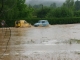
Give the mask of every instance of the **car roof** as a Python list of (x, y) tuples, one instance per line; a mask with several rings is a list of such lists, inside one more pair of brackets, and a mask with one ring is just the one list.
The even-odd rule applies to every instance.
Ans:
[(21, 21), (26, 21), (24, 20), (18, 20)]
[(47, 20), (38, 20), (41, 21), (49, 21)]

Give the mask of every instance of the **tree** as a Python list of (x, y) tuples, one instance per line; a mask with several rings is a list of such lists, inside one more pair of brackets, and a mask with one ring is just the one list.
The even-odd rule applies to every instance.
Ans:
[(37, 12), (37, 17), (40, 18), (45, 18), (45, 17), (50, 10), (51, 9), (47, 7), (43, 7), (43, 5), (41, 10), (40, 8)]
[(24, 19), (22, 18), (27, 18), (31, 17), (32, 11), (32, 9), (28, 7), (25, 3), (25, 0), (4, 0), (4, 5), (3, 10), (4, 14), (3, 12), (4, 16), (2, 16), (2, 18), (9, 19), (16, 19), (20, 18)]
[(56, 8), (56, 3), (53, 3), (49, 6), (52, 8)]
[(39, 5), (34, 5), (33, 8), (37, 9), (41, 9), (43, 5), (44, 4), (37, 4)]
[(55, 18), (67, 17), (72, 17), (73, 15), (73, 11), (68, 9), (69, 8), (63, 7), (59, 7), (61, 8), (57, 8), (52, 10), (48, 13), (46, 17), (50, 18), (57, 17)]
[(74, 9), (74, 0), (66, 0), (63, 4), (63, 6), (69, 8)]
[(80, 10), (80, 1), (77, 0), (75, 3), (75, 10)]
[(76, 11), (74, 13), (75, 18), (76, 17), (80, 17), (80, 10)]
[(4, 19), (11, 18), (13, 15), (13, 9), (15, 5), (17, 0), (13, 1), (15, 0), (2, 0), (3, 2), (2, 14), (0, 18), (0, 19)]

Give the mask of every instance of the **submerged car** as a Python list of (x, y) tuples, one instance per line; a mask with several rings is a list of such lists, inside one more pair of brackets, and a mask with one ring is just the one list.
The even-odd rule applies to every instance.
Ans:
[(24, 20), (17, 20), (19, 21), (15, 21), (15, 27), (31, 27), (31, 24)]
[(42, 26), (42, 27), (49, 26), (49, 24), (48, 20), (39, 20), (37, 24), (36, 22), (34, 25), (35, 27)]

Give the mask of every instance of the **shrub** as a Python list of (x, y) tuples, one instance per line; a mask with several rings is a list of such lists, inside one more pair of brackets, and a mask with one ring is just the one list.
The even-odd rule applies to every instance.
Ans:
[[(68, 17), (64, 18), (27, 18), (23, 20), (25, 20), (33, 25), (35, 23), (39, 21), (40, 20), (48, 20), (50, 24), (53, 24), (51, 25), (56, 24), (67, 24), (80, 23), (80, 17), (73, 17), (67, 18)], [(6, 20), (6, 23), (9, 24), (7, 25), (12, 27), (16, 25), (15, 24), (16, 19), (12, 20)], [(20, 20), (19, 18), (18, 20)]]

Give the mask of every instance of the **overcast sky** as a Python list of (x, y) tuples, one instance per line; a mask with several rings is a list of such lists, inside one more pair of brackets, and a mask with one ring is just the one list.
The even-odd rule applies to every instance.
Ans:
[(60, 3), (61, 2), (62, 3), (66, 1), (64, 0), (26, 0), (26, 3), (29, 4), (33, 5), (38, 4), (42, 4), (46, 3), (47, 5), (51, 3), (52, 2), (56, 2)]
[(32, 1), (57, 1), (64, 2), (66, 0), (26, 0), (27, 4), (28, 3)]
[[(60, 6), (67, 0), (26, 0), (26, 3), (29, 4), (33, 5), (38, 4), (45, 4), (45, 2), (47, 6), (48, 5), (54, 2), (59, 6), (60, 4)], [(76, 1), (78, 0), (73, 0)], [(80, 1), (80, 0), (79, 0), (79, 1)]]
[[(67, 0), (26, 0), (26, 2), (37, 1), (54, 1), (65, 2)], [(75, 1), (77, 0), (73, 0)], [(79, 0), (79, 1), (80, 1), (80, 0)]]

